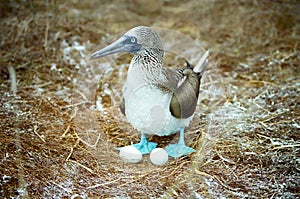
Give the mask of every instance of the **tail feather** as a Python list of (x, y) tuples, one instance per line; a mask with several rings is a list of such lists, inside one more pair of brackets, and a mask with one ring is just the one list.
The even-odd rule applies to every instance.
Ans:
[(209, 50), (207, 50), (200, 59), (197, 64), (193, 69), (194, 72), (197, 73), (203, 73), (201, 72), (205, 71), (206, 66), (208, 61), (208, 59), (207, 59), (209, 55)]

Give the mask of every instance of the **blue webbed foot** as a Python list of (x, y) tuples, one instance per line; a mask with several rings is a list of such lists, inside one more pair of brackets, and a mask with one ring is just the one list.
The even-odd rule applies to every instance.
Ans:
[(142, 154), (146, 154), (150, 153), (153, 149), (155, 149), (157, 145), (157, 143), (151, 142), (146, 141), (146, 142), (134, 144), (131, 146), (133, 146), (139, 150)]
[(192, 148), (188, 147), (184, 144), (177, 143), (179, 144), (172, 144), (166, 147), (165, 149), (167, 152), (169, 156), (176, 158), (186, 155), (190, 154), (191, 153), (196, 151)]
[(176, 158), (186, 155), (187, 155), (191, 153), (196, 151), (192, 148), (186, 146), (184, 140), (184, 128), (183, 128), (181, 129), (180, 130), (180, 136), (179, 140), (177, 144), (171, 144), (165, 148), (169, 156)]
[[(140, 143), (135, 144), (131, 145), (133, 146), (139, 150), (142, 154), (147, 154), (151, 152), (152, 150), (156, 148), (157, 144), (157, 143), (152, 142), (148, 142), (144, 133), (142, 133), (141, 138), (141, 139)], [(117, 148), (119, 151), (122, 147), (121, 148)]]

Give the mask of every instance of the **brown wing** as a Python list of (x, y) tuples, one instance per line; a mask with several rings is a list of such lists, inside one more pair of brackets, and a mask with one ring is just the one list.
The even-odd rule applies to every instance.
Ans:
[(173, 91), (173, 95), (170, 104), (170, 110), (173, 116), (177, 118), (187, 118), (193, 115), (195, 111), (197, 103), (199, 92), (200, 82), (202, 75), (202, 73), (195, 73), (192, 69), (188, 68), (184, 70), (183, 70), (182, 74), (184, 75), (184, 79), (183, 79), (181, 84), (174, 90)]

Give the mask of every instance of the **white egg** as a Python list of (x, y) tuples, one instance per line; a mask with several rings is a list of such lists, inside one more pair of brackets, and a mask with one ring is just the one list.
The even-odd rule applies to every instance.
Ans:
[(138, 149), (133, 146), (125, 146), (120, 149), (119, 155), (123, 161), (127, 162), (128, 163), (137, 163), (141, 161), (142, 159), (142, 154)]
[(165, 164), (166, 162), (167, 164), (168, 159), (168, 155), (166, 151), (162, 148), (157, 148), (153, 150), (152, 151), (150, 154), (150, 159), (153, 164), (160, 166)]

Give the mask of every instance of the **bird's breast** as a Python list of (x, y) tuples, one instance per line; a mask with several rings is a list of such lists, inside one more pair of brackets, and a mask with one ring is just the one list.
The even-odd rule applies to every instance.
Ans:
[(155, 86), (148, 83), (142, 83), (144, 84), (130, 85), (125, 85), (126, 89), (124, 91), (125, 107), (125, 111), (127, 119), (132, 126), (136, 129), (142, 132), (147, 134), (164, 135), (169, 135), (177, 132), (180, 128), (188, 126), (189, 123), (192, 117), (185, 119), (179, 119), (172, 116), (169, 108), (172, 95), (170, 93), (162, 91)]

